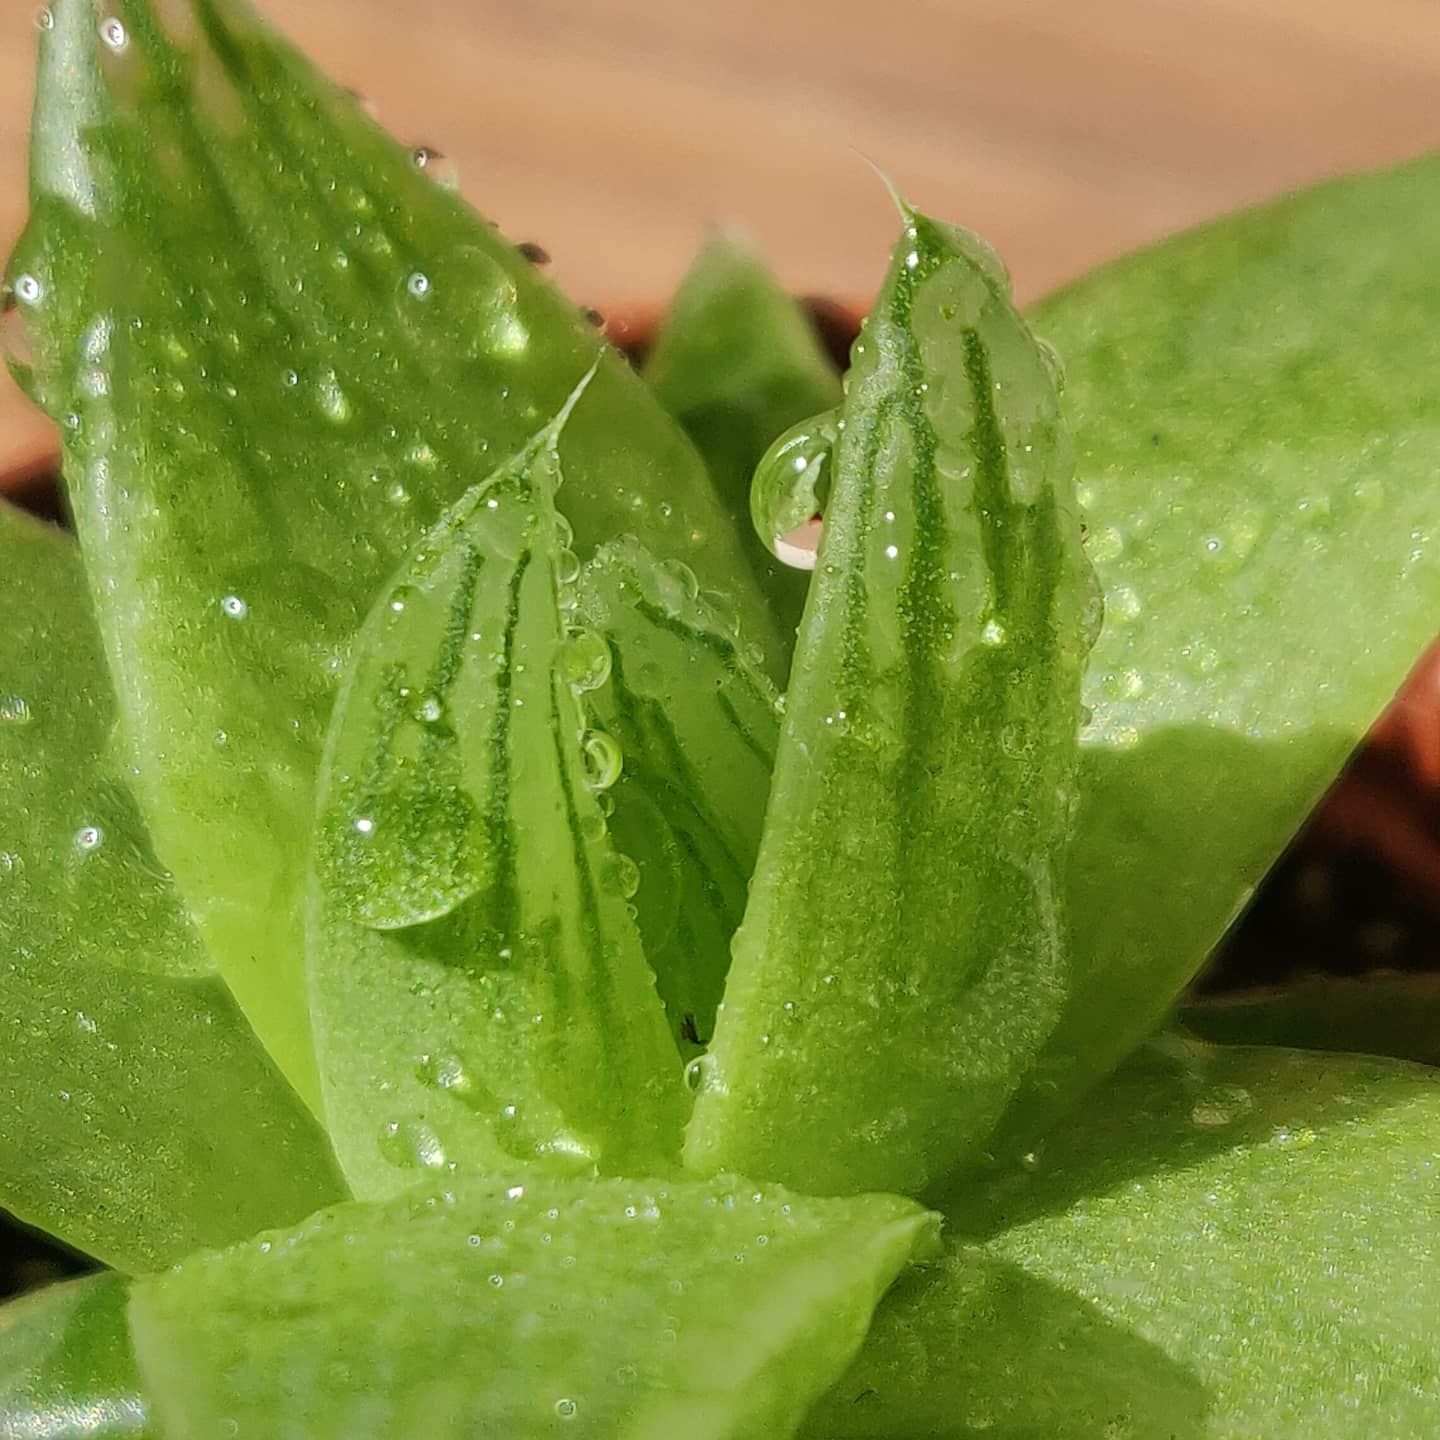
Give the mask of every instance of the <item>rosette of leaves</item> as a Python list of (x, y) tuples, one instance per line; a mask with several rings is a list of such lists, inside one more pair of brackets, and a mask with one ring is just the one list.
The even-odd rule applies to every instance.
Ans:
[[(7, 271), (5, 337), (18, 378), (61, 423), (73, 534), (0, 510), (0, 1204), (108, 1267), (0, 1310), (0, 1428), (7, 1435), (298, 1436), (1413, 1436), (1440, 1422), (1436, 1212), (1440, 1087), (1427, 1067), (1350, 1055), (1203, 1044), (1164, 1028), (1188, 981), (1431, 635), (1440, 586), (1434, 527), (1437, 165), (1324, 187), (1121, 262), (1021, 317), (1000, 262), (978, 238), (901, 204), (898, 243), (842, 385), (795, 308), (751, 254), (717, 241), (683, 287), (648, 372), (637, 376), (528, 262), (234, 0), (62, 2), (43, 15), (29, 226)], [(1428, 1053), (1378, 1011), (1336, 1046)], [(1280, 996), (1253, 1018), (1249, 1039), (1313, 1033)]]

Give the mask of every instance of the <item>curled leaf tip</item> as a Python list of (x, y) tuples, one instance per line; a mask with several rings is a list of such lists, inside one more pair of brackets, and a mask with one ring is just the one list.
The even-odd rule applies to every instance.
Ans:
[(852, 147), (855, 153), (875, 174), (880, 180), (889, 194), (902, 221), (907, 224), (913, 220), (916, 212), (900, 191), (891, 176), (875, 161), (857, 147)]

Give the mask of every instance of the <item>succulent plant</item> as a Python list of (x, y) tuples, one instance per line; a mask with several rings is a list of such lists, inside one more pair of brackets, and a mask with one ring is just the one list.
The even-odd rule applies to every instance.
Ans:
[[(1440, 590), (1435, 513), (1438, 162), (1322, 187), (1118, 262), (1022, 316), (995, 253), (902, 200), (893, 258), (841, 379), (797, 307), (747, 248), (721, 237), (698, 260), (640, 372), (436, 174), (432, 150), (400, 147), (235, 0), (62, 0), (43, 13), (29, 224), (6, 274), (5, 338), (13, 371), (61, 425), (72, 535), (5, 506), (0, 521), (0, 1204), (108, 1267), (0, 1310), (0, 1430), (7, 1436), (739, 1436), (1412, 1437), (1439, 1426), (1440, 1082), (1422, 1064), (1282, 1048), (1316, 1033), (1315, 994), (1183, 1011), (1216, 1045), (1174, 1023), (1189, 981), (1432, 635)], [(1401, 999), (1325, 1029), (1326, 1043), (1421, 1055)]]

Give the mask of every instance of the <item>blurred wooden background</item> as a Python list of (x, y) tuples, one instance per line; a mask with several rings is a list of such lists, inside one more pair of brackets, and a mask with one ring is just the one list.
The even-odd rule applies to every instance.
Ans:
[[(793, 288), (861, 297), (874, 285), (894, 221), (887, 198), (859, 155), (871, 157), (925, 207), (983, 230), (1009, 260), (1022, 296), (1035, 296), (1096, 262), (1205, 217), (1330, 173), (1384, 164), (1440, 144), (1440, 4), (1435, 0), (994, 0), (731, 0), (724, 5), (645, 0), (260, 0), (260, 6), (339, 80), (368, 94), (396, 135), (440, 148), (458, 164), (463, 192), (514, 237), (539, 239), (555, 256), (557, 278), (579, 300), (603, 306), (667, 294), (709, 225), (737, 220), (749, 228)], [(36, 5), (4, 0), (0, 17), (0, 243), (8, 244), (24, 219), (23, 169)], [(0, 448), (47, 441), (7, 380), (0, 383)]]

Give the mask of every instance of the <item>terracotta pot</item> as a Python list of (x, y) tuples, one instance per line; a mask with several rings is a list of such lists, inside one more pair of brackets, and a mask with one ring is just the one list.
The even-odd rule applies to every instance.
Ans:
[[(1298, 839), (1286, 862), (1295, 892), (1290, 906), (1313, 910), (1319, 872), (1329, 876), (1319, 889), (1358, 866), (1370, 876), (1366, 885), (1389, 885), (1394, 893), (1380, 907), (1398, 903), (1432, 919), (1440, 914), (1440, 646), (1439, 642), (1419, 662), (1399, 694)], [(58, 515), (58, 443), (48, 425), (22, 428), (10, 454), (0, 453), (0, 492), (41, 514)], [(618, 305), (605, 321), (606, 335), (634, 361), (641, 361), (653, 341), (661, 311), (652, 305)], [(806, 299), (819, 333), (839, 365), (845, 365), (863, 307), (823, 298)], [(1347, 942), (1334, 936), (1328, 915), (1308, 914), (1323, 951)], [(1245, 979), (1253, 964), (1241, 956), (1222, 965), (1222, 984)], [(1276, 927), (1284, 934), (1304, 920), (1290, 913)], [(1341, 959), (1340, 969), (1365, 968)], [(1373, 957), (1382, 962), (1394, 962), (1393, 953)], [(1330, 968), (1323, 959), (1307, 968)]]

